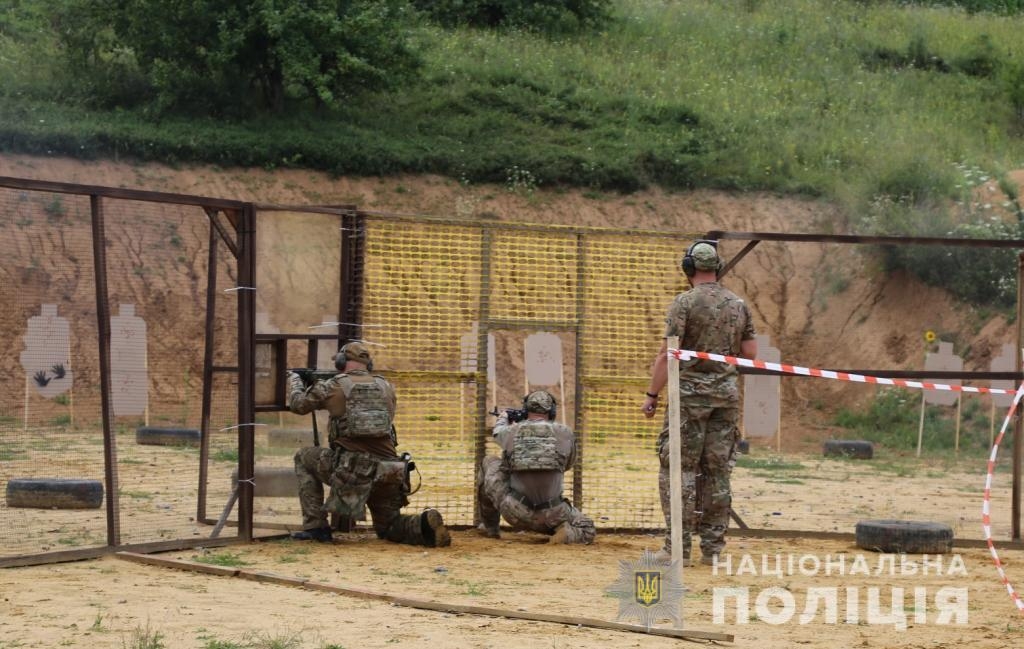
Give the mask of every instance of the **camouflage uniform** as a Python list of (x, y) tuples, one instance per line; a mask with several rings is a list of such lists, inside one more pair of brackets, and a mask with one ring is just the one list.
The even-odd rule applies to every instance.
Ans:
[[(395, 413), (396, 395), (392, 385), (383, 377), (372, 375), (367, 370), (354, 370), (313, 384), (307, 390), (297, 375), (290, 375), (289, 409), (300, 415), (319, 409), (329, 411), (329, 447), (305, 447), (296, 452), (294, 458), (304, 530), (321, 530), (327, 527), (327, 514), (331, 511), (358, 521), (365, 518), (364, 505), (369, 507), (376, 536), (390, 541), (415, 545), (446, 545), (451, 542), (446, 529), (438, 536), (427, 520), (427, 512), (420, 515), (403, 515), (399, 510), (407, 504), (408, 487), (404, 460), (398, 458), (391, 432), (391, 422)], [(324, 503), (324, 483), (331, 485), (330, 495)], [(436, 511), (429, 510), (438, 522), (442, 519)]]
[[(707, 360), (694, 359), (680, 362), (679, 378), (682, 490), (683, 556), (689, 557), (695, 521), (703, 555), (710, 557), (720, 553), (724, 548), (731, 504), (730, 478), (736, 444), (739, 439), (739, 397), (738, 372), (735, 366)], [(754, 339), (755, 334), (750, 312), (743, 300), (717, 282), (700, 284), (676, 297), (668, 309), (666, 336), (679, 336), (681, 349), (739, 356), (742, 341)], [(670, 516), (669, 422), (667, 410), (657, 447), (660, 459), (659, 486), (661, 502), (667, 526), (671, 529)], [(714, 254), (714, 264), (695, 255), (698, 270), (714, 270), (719, 260)], [(665, 551), (671, 552), (670, 530), (666, 534)], [(700, 511), (696, 511), (698, 492), (701, 498)]]
[[(501, 517), (505, 519), (512, 528), (553, 535), (552, 542), (590, 544), (594, 539), (596, 532), (594, 522), (563, 498), (563, 474), (575, 463), (576, 449), (575, 435), (567, 426), (550, 420), (527, 420), (509, 424), (506, 413), (499, 417), (492, 435), (503, 451), (501, 458), (491, 456), (484, 458), (477, 478), (482, 528), (488, 535), (497, 537)], [(534, 392), (527, 399), (527, 411), (554, 413), (554, 399), (545, 392)]]

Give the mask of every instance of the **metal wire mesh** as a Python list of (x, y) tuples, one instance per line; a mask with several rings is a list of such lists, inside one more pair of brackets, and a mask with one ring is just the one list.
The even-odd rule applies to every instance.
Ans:
[(0, 504), (0, 549), (5, 554), (87, 548), (106, 544), (106, 518), (103, 508), (103, 442), (100, 420), (99, 368), (94, 335), (97, 324), (89, 199), (49, 193), (0, 189), (0, 256), (23, 263), (0, 265), (3, 329), (9, 333), (1, 338), (3, 364), (0, 383), (4, 397), (0, 402), (0, 484), (6, 496)]
[[(199, 535), (196, 509), (199, 478), (208, 253), (210, 224), (201, 207), (19, 189), (0, 189), (0, 254), (10, 262), (2, 265), (3, 320), (11, 335), (4, 337), (2, 379), (7, 397), (0, 401), (0, 478), (6, 496), (0, 506), (0, 557), (187, 539)], [(237, 366), (237, 312), (225, 311), (217, 319), (219, 364)], [(100, 318), (109, 316), (109, 448), (104, 444)], [(237, 420), (237, 398), (233, 388), (213, 391), (214, 427)], [(224, 256), (217, 271), (227, 279), (232, 262)], [(106, 289), (107, 303), (99, 305), (100, 280)]]

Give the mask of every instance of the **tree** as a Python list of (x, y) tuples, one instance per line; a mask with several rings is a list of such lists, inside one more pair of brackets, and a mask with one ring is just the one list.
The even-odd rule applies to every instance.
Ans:
[(318, 105), (337, 105), (343, 98), (361, 90), (386, 88), (408, 77), (421, 63), (408, 44), (407, 29), (410, 24), (405, 0), (98, 0), (68, 0), (60, 21), (63, 45), (73, 68), (91, 82), (90, 92), (102, 102), (121, 101), (111, 80), (137, 74), (143, 79), (159, 109), (187, 109), (220, 112), (232, 104), (248, 101), (255, 93), (266, 108), (282, 112), (288, 98), (311, 99)]

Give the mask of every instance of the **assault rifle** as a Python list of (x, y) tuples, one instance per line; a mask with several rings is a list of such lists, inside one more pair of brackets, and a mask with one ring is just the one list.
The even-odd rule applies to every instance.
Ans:
[[(509, 424), (524, 421), (528, 418), (528, 411), (524, 408), (505, 408), (504, 413), (506, 416)], [(499, 417), (501, 414), (496, 406), (489, 414), (495, 417)]]
[[(312, 385), (318, 381), (332, 378), (338, 374), (338, 370), (324, 370), (312, 368), (295, 368), (288, 370), (299, 376), (300, 380), (307, 389)], [(311, 414), (314, 446), (320, 446), (318, 426), (315, 409)]]
[(330, 379), (340, 373), (339, 370), (333, 369), (297, 368), (288, 370), (297, 374), (302, 382), (307, 388), (312, 385), (317, 381)]

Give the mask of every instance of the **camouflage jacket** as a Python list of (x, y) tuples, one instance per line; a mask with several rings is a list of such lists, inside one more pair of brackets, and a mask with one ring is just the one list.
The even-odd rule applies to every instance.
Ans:
[[(668, 310), (666, 321), (666, 336), (679, 336), (681, 349), (735, 356), (739, 355), (742, 341), (753, 339), (755, 335), (751, 314), (743, 300), (717, 282), (701, 284), (676, 296)], [(680, 399), (687, 405), (711, 407), (737, 406), (739, 401), (738, 372), (735, 366), (720, 362), (693, 359), (680, 362)]]

